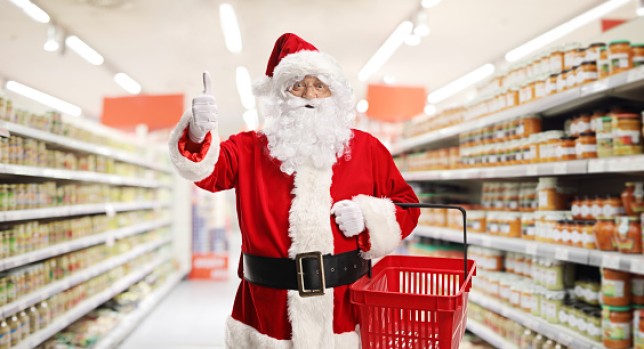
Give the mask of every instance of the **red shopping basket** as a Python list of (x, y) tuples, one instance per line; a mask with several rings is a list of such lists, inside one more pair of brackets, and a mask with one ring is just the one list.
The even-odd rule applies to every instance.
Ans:
[(465, 330), (468, 294), (475, 271), (475, 262), (467, 259), (466, 228), (466, 211), (459, 206), (427, 204), (397, 204), (404, 207), (413, 207), (459, 209), (463, 214), (464, 254), (464, 261), (457, 259), (411, 256), (386, 256), (373, 267), (371, 278), (365, 275), (350, 287), (351, 301), (357, 308), (363, 349), (454, 349), (458, 347)]

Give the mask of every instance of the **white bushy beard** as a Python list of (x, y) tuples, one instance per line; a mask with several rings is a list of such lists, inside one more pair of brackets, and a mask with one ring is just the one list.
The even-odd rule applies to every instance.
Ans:
[[(313, 99), (307, 99), (293, 96), (287, 93), (283, 98), (279, 98), (275, 104), (267, 106), (266, 117), (266, 125), (262, 132), (268, 137), (268, 147), (270, 155), (282, 162), (280, 169), (286, 174), (291, 175), (303, 166), (312, 166), (318, 169), (330, 169), (336, 162), (338, 157), (348, 154), (349, 148), (349, 142), (353, 135), (350, 126), (353, 116), (350, 112), (341, 110), (338, 106), (334, 97)], [(305, 107), (308, 105), (314, 108)]]

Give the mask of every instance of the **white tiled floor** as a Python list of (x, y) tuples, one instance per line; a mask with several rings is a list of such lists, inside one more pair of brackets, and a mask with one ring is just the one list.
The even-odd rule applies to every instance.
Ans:
[(118, 348), (122, 349), (187, 349), (224, 348), (225, 321), (231, 311), (237, 286), (239, 282), (236, 272), (239, 255), (237, 237), (232, 237), (229, 274), (228, 281), (221, 282), (199, 281), (184, 281), (177, 286)]

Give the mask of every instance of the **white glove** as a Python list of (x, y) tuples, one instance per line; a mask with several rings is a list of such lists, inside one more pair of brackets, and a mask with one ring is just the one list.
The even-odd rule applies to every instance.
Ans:
[(192, 99), (192, 118), (189, 125), (189, 130), (188, 134), (191, 141), (197, 143), (202, 143), (207, 133), (211, 130), (215, 130), (217, 127), (218, 109), (216, 105), (215, 99), (212, 93), (211, 82), (210, 76), (208, 72), (203, 72), (203, 80), (204, 90), (202, 94)]
[(364, 231), (365, 227), (363, 214), (358, 204), (350, 200), (343, 200), (334, 204), (331, 209), (331, 213), (336, 216), (336, 222), (339, 226), (340, 229), (346, 237), (352, 237)]

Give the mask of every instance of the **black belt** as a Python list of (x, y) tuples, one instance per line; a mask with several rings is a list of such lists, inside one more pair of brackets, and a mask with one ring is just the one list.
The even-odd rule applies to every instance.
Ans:
[[(358, 250), (333, 255), (329, 254), (323, 255), (319, 252), (302, 253), (297, 255), (295, 259), (285, 258), (274, 258), (243, 254), (243, 275), (245, 280), (258, 285), (274, 288), (296, 290), (304, 297), (324, 294), (324, 289), (344, 285), (351, 284), (370, 271), (370, 260), (366, 260), (360, 257)], [(320, 273), (323, 268), (324, 272)]]

